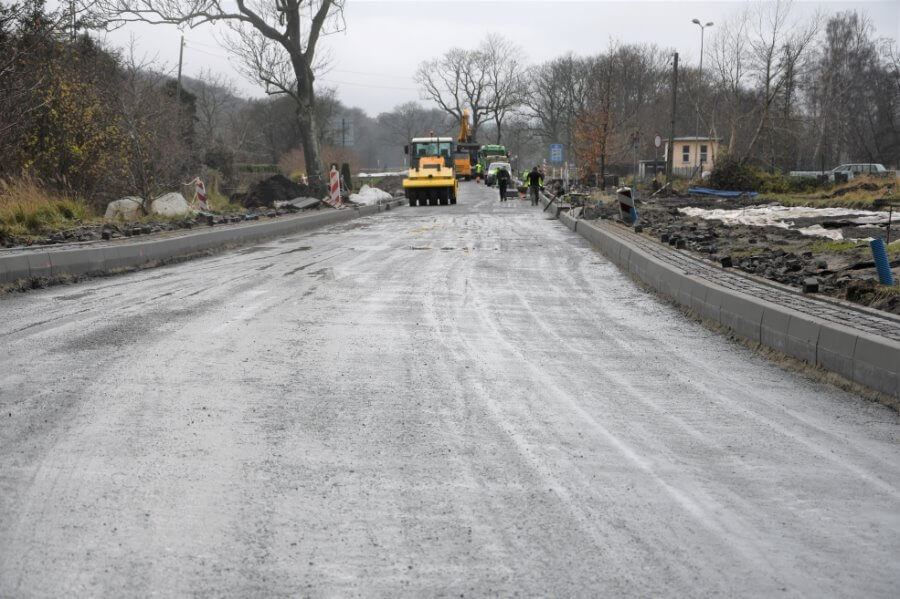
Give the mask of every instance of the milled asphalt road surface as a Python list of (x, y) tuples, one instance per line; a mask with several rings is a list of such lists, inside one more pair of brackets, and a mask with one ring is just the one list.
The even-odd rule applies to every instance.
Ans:
[(900, 450), (896, 412), (783, 369), (698, 325), (639, 288), (581, 239), (525, 202), (497, 203), (493, 190), (467, 183), (458, 206), (403, 209), (189, 263), (0, 298), (0, 597), (174, 595), (227, 596), (808, 596), (895, 597), (900, 580)]

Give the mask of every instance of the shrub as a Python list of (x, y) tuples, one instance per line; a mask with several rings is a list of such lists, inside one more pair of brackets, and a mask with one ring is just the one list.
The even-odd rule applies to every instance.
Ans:
[(778, 194), (805, 192), (819, 189), (824, 185), (814, 178), (802, 177), (791, 177), (778, 173), (768, 173), (757, 167), (743, 164), (729, 155), (720, 159), (716, 164), (710, 176), (709, 184), (712, 188), (739, 191), (756, 191), (761, 193)]
[(206, 150), (205, 161), (208, 167), (215, 169), (224, 177), (226, 182), (230, 182), (233, 176), (234, 168), (234, 151), (225, 146), (218, 145)]
[(758, 169), (743, 164), (732, 156), (727, 155), (720, 158), (716, 163), (710, 175), (709, 185), (716, 189), (739, 191), (759, 191), (761, 179)]

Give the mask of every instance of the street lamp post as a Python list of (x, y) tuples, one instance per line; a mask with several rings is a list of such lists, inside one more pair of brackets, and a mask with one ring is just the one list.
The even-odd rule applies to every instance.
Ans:
[(702, 178), (702, 162), (700, 154), (699, 132), (700, 122), (700, 97), (702, 81), (703, 56), (704, 52), (704, 36), (705, 28), (713, 26), (713, 22), (708, 22), (703, 25), (699, 19), (695, 18), (691, 21), (698, 26), (701, 30), (700, 67), (699, 65), (697, 92), (696, 97), (696, 111), (695, 142), (695, 150), (698, 168), (698, 173)]

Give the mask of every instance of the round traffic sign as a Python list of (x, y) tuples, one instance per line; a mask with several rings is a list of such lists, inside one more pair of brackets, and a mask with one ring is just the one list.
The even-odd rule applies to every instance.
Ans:
[(655, 147), (659, 148), (662, 144), (662, 140), (661, 135), (657, 134), (654, 139), (654, 141)]

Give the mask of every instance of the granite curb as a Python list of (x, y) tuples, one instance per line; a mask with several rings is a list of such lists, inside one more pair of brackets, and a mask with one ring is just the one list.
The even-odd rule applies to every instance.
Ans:
[[(588, 221), (574, 219), (562, 211), (557, 217), (566, 227), (585, 238), (615, 264), (672, 301), (689, 310), (705, 320), (718, 324), (737, 336), (796, 359), (835, 373), (848, 380), (900, 400), (900, 342), (854, 328), (851, 323), (844, 325), (721, 286), (710, 280), (684, 271), (649, 254), (622, 237), (603, 230)], [(825, 309), (834, 307), (819, 299)]]

